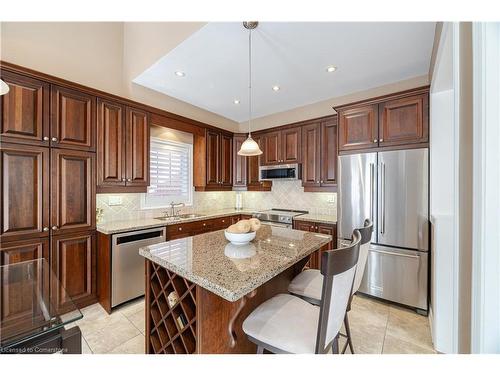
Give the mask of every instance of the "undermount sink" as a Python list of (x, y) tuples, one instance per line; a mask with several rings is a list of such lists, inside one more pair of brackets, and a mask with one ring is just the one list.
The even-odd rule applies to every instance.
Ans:
[(191, 214), (180, 214), (173, 217), (169, 216), (156, 217), (155, 219), (165, 221), (173, 221), (183, 219), (190, 219), (197, 218), (205, 216), (206, 215), (193, 213)]

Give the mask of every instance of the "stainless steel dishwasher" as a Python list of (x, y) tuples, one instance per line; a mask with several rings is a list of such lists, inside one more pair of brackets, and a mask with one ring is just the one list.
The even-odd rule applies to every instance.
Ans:
[(145, 259), (139, 255), (139, 248), (165, 241), (165, 228), (163, 227), (116, 234), (112, 238), (112, 285), (111, 308), (138, 297), (144, 295), (145, 281), (145, 274), (144, 269), (145, 263)]

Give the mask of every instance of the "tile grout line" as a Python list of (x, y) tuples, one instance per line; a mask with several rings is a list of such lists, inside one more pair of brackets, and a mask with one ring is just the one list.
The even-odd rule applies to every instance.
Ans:
[(385, 342), (388, 328), (388, 324), (391, 312), (390, 306), (388, 306), (388, 311), (386, 324), (385, 326), (384, 337), (383, 339), (381, 353), (379, 354), (383, 354), (384, 350)]

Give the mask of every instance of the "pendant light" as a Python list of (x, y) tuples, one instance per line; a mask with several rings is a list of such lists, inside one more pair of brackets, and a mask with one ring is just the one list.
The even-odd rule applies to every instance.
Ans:
[(252, 31), (254, 29), (257, 27), (258, 23), (257, 21), (252, 21), (248, 22), (243, 22), (244, 27), (249, 30), (249, 87), (248, 85), (249, 93), (249, 106), (248, 129), (248, 138), (243, 142), (239, 151), (238, 150), (238, 155), (245, 156), (257, 156), (263, 154), (259, 147), (256, 141), (252, 139), (251, 134), (251, 126), (252, 104), (252, 95), (251, 88), (252, 84), (251, 77), (251, 69)]
[(4, 95), (8, 93), (9, 91), (9, 87), (4, 81), (0, 79), (0, 95)]

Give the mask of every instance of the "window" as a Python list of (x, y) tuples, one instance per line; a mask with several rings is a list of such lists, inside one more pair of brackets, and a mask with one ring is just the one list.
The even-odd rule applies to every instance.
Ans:
[(144, 193), (141, 208), (161, 208), (168, 207), (170, 202), (183, 203), (187, 205), (192, 205), (193, 188), (192, 177), (192, 172), (193, 148), (191, 144), (172, 141), (154, 137), (151, 137), (150, 152), (150, 185), (145, 195)]

